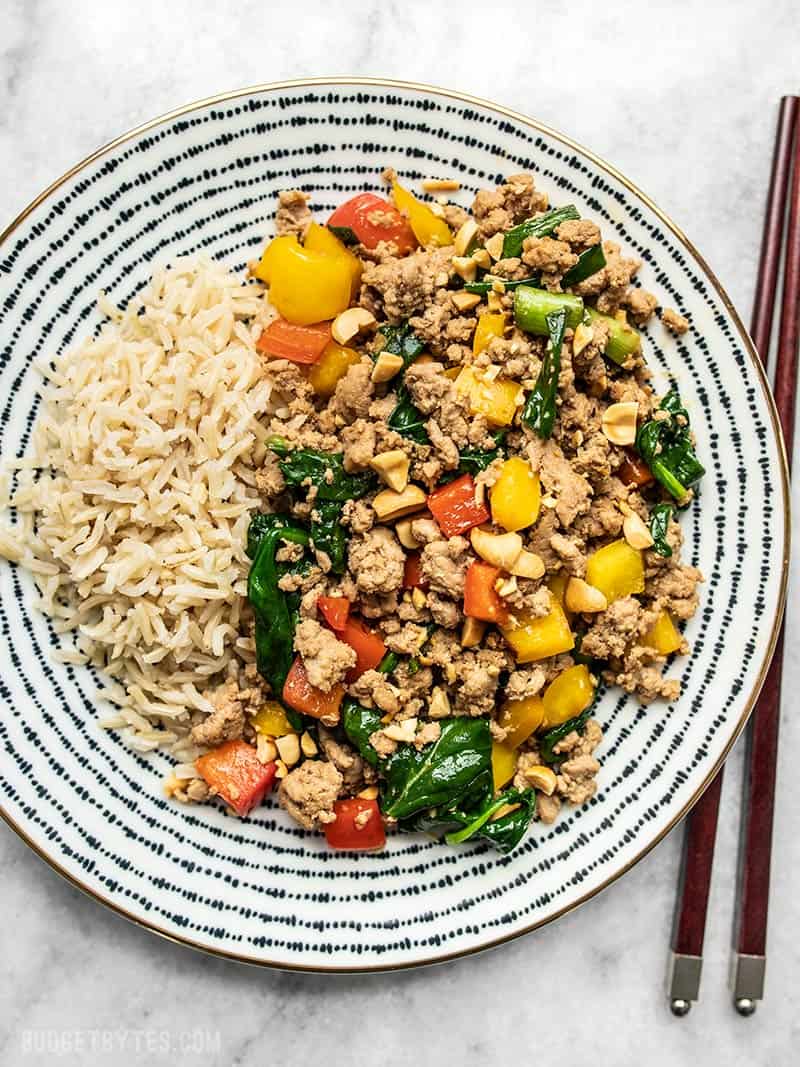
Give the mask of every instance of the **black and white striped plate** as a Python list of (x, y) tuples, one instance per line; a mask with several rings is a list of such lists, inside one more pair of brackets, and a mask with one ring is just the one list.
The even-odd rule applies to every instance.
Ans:
[(97, 726), (89, 672), (50, 660), (56, 641), (45, 620), (31, 610), (33, 583), (11, 566), (0, 566), (0, 804), (6, 820), (39, 854), (88, 893), (155, 931), (220, 954), (289, 968), (374, 969), (420, 964), (479, 949), (538, 926), (582, 902), (631, 867), (687, 811), (731, 746), (755, 700), (773, 644), (785, 590), (788, 531), (786, 467), (769, 392), (746, 333), (716, 279), (679, 230), (615, 170), (552, 130), (489, 103), (422, 86), (354, 79), (289, 83), (248, 90), (187, 107), (125, 135), (76, 167), (28, 208), (0, 239), (0, 449), (5, 457), (24, 453), (37, 407), (37, 379), (31, 361), (64, 349), (99, 323), (94, 301), (101, 286), (116, 303), (130, 299), (158, 261), (201, 249), (238, 270), (255, 255), (272, 226), (277, 190), (295, 186), (309, 190), (320, 219), (354, 191), (378, 188), (380, 170), (392, 164), (411, 185), (428, 176), (459, 178), (461, 203), (511, 173), (532, 169), (553, 203), (573, 202), (625, 248), (643, 258), (642, 284), (691, 319), (692, 331), (676, 341), (657, 322), (646, 329), (646, 355), (661, 381), (674, 376), (690, 409), (707, 475), (700, 502), (683, 518), (687, 555), (707, 576), (700, 610), (686, 630), (694, 652), (670, 669), (684, 681), (680, 701), (643, 710), (618, 692), (607, 692), (597, 713), (605, 730), (599, 793), (587, 807), (567, 811), (552, 828), (534, 824), (524, 844), (508, 858), (480, 846), (446, 847), (421, 836), (395, 836), (381, 855), (335, 854), (269, 804), (241, 823), (210, 807), (184, 807), (163, 799), (164, 757), (139, 757)]

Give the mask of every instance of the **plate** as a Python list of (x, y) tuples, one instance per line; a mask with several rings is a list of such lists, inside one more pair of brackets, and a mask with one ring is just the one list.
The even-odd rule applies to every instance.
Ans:
[(380, 170), (391, 164), (412, 184), (427, 176), (459, 178), (461, 202), (512, 173), (531, 169), (554, 203), (572, 202), (645, 264), (640, 278), (662, 303), (690, 316), (693, 330), (680, 339), (669, 338), (658, 321), (646, 328), (646, 352), (659, 384), (674, 376), (691, 413), (707, 474), (700, 501), (683, 518), (687, 558), (706, 573), (700, 609), (686, 630), (694, 652), (670, 668), (685, 686), (679, 701), (642, 708), (618, 691), (607, 692), (597, 711), (605, 731), (599, 793), (586, 807), (568, 810), (554, 826), (533, 825), (523, 845), (506, 858), (480, 846), (447, 847), (423, 836), (395, 836), (382, 854), (336, 854), (292, 823), (273, 803), (242, 823), (211, 807), (184, 807), (164, 799), (161, 786), (168, 759), (140, 756), (98, 727), (91, 672), (51, 660), (56, 637), (32, 607), (33, 583), (10, 565), (0, 566), (0, 800), (5, 820), (53, 867), (96, 899), (158, 933), (193, 946), (249, 962), (296, 969), (375, 970), (443, 960), (499, 943), (544, 924), (586, 900), (628, 870), (685, 815), (712, 777), (748, 718), (773, 649), (785, 594), (789, 532), (786, 464), (772, 401), (752, 344), (730, 302), (705, 262), (677, 227), (617, 171), (554, 130), (488, 102), (425, 86), (361, 79), (317, 80), (260, 86), (188, 106), (126, 134), (72, 169), (25, 210), (0, 239), (0, 266), (5, 282), (0, 318), (0, 449), (4, 456), (24, 453), (39, 401), (33, 361), (63, 349), (97, 326), (96, 295), (102, 287), (116, 303), (128, 301), (158, 262), (202, 250), (241, 270), (271, 231), (278, 189), (299, 186), (313, 192), (313, 207), (322, 217), (350, 194), (378, 187)]

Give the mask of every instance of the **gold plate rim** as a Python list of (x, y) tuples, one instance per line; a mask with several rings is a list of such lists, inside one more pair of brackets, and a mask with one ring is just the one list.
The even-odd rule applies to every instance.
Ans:
[(391, 972), (444, 963), (498, 947), (548, 925), (591, 900), (629, 871), (654, 849), (692, 809), (724, 763), (752, 713), (771, 662), (781, 628), (786, 602), (791, 542), (790, 484), (785, 444), (767, 375), (745, 326), (719, 279), (683, 230), (625, 175), (598, 155), (552, 127), (505, 106), (474, 95), (421, 82), (358, 76), (320, 76), (259, 84), (214, 95), (186, 104), (145, 122), (112, 139), (70, 168), (29, 203), (0, 235), (0, 247), (39, 205), (73, 176), (120, 145), (156, 127), (201, 108), (226, 103), (248, 95), (313, 87), (349, 85), (430, 93), (489, 110), (554, 139), (590, 160), (595, 166), (608, 173), (647, 206), (701, 266), (735, 326), (762, 388), (779, 453), (784, 520), (784, 548), (778, 604), (766, 652), (757, 678), (735, 728), (716, 762), (689, 800), (664, 829), (627, 863), (595, 888), (545, 918), (516, 931), (478, 945), (438, 956), (406, 962), (365, 967), (307, 965), (272, 961), (215, 948), (163, 928), (131, 912), (83, 882), (42, 849), (0, 804), (0, 818), (47, 864), (73, 886), (118, 915), (168, 941), (217, 957), (251, 965), (301, 973), (347, 974)]

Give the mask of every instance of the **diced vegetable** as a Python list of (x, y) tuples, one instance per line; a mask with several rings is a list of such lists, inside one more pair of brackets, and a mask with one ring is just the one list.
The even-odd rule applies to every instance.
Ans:
[(524, 331), (535, 335), (547, 337), (550, 333), (546, 317), (555, 312), (566, 311), (565, 325), (574, 329), (582, 320), (584, 313), (584, 304), (581, 298), (572, 294), (556, 293), (524, 286), (516, 289), (514, 299), (514, 315), (517, 325)]
[(617, 471), (617, 477), (627, 486), (633, 485), (639, 487), (651, 484), (654, 480), (653, 474), (643, 459), (634, 453), (626, 451), (626, 457)]
[(491, 758), (494, 790), (500, 790), (514, 777), (517, 760), (517, 753), (514, 748), (505, 743), (492, 742), (492, 749)]
[(288, 718), (285, 709), (276, 701), (267, 701), (251, 719), (252, 725), (258, 733), (268, 737), (280, 737), (293, 731), (293, 727)]
[(417, 240), (423, 247), (431, 245), (443, 247), (452, 244), (453, 236), (445, 221), (434, 213), (428, 205), (420, 201), (409, 191), (405, 189), (395, 181), (392, 187), (392, 193), (395, 205), (400, 212), (407, 217), (412, 230)]
[(523, 391), (517, 382), (507, 379), (486, 377), (484, 373), (473, 367), (464, 366), (455, 381), (456, 390), (468, 397), (471, 414), (484, 416), (488, 424), (495, 427), (510, 426), (523, 399)]
[(429, 495), (427, 499), (428, 507), (446, 537), (450, 538), (464, 533), (473, 527), (489, 520), (489, 512), (483, 503), (475, 503), (475, 485), (471, 475), (467, 474), (439, 488)]
[(335, 631), (343, 631), (347, 625), (350, 609), (350, 602), (346, 597), (340, 596), (334, 597), (320, 596), (317, 601), (317, 606), (329, 626)]
[(406, 556), (404, 568), (403, 588), (407, 589), (420, 588), (427, 588), (422, 578), (420, 566), (420, 552), (416, 551), (412, 551)]
[(464, 615), (503, 626), (508, 623), (508, 610), (494, 587), (501, 573), (498, 568), (482, 561), (473, 561), (467, 569), (465, 580), (464, 601)]
[(562, 570), (550, 576), (546, 583), (550, 591), (561, 606), (567, 615), (570, 615), (565, 606), (566, 589), (570, 576), (568, 572)]
[(588, 668), (584, 663), (563, 670), (546, 688), (543, 695), (544, 719), (540, 727), (546, 730), (559, 725), (577, 716), (591, 704), (594, 698), (594, 685), (591, 679)]
[(272, 784), (275, 776), (276, 766), (274, 762), (263, 764), (258, 760), (255, 748), (241, 740), (230, 740), (196, 759), (197, 772), (212, 789), (242, 818), (260, 803)]
[(313, 364), (317, 362), (331, 339), (330, 330), (330, 323), (326, 322), (307, 326), (301, 326), (278, 318), (261, 333), (256, 346), (258, 350), (274, 358), (280, 358), (301, 364)]
[(473, 339), (473, 355), (478, 355), (487, 348), (492, 339), (503, 337), (507, 323), (507, 316), (501, 312), (497, 313), (485, 312), (479, 316)]
[(383, 848), (386, 838), (385, 830), (377, 800), (357, 797), (335, 801), (333, 810), (336, 817), (333, 822), (325, 824), (324, 829), (326, 839), (329, 846), (338, 850), (371, 850)]
[[(344, 258), (302, 248), (295, 239), (294, 243), (281, 243), (268, 260), (269, 300), (283, 318), (293, 324), (308, 325), (333, 318), (350, 305), (352, 286), (352, 272), (349, 264)], [(283, 239), (275, 238), (274, 244)]]
[(642, 638), (642, 643), (646, 646), (652, 648), (661, 655), (668, 655), (680, 650), (683, 644), (683, 639), (668, 611), (663, 610), (651, 628)]
[(644, 569), (641, 551), (631, 547), (624, 539), (620, 539), (595, 551), (587, 560), (586, 581), (604, 594), (609, 604), (623, 597), (644, 592), (645, 584)]
[(386, 653), (386, 649), (383, 641), (378, 632), (371, 630), (359, 616), (350, 616), (343, 630), (337, 636), (355, 650), (357, 657), (356, 665), (348, 672), (347, 679), (348, 683), (353, 681), (366, 671), (377, 668)]
[(339, 722), (340, 707), (345, 691), (341, 684), (336, 685), (327, 693), (312, 686), (309, 681), (301, 658), (298, 656), (292, 665), (283, 688), (282, 699), (290, 708), (323, 721), (327, 725), (335, 725)]
[(346, 374), (348, 369), (360, 362), (361, 356), (355, 349), (342, 346), (331, 340), (326, 345), (317, 361), (311, 368), (309, 374), (309, 381), (317, 395), (326, 399), (332, 396), (340, 379)]
[(520, 613), (513, 625), (503, 628), (503, 635), (514, 650), (518, 663), (533, 662), (571, 650), (574, 645), (574, 638), (563, 609), (556, 599), (551, 595), (551, 610), (546, 616), (534, 617)]
[(523, 243), (526, 238), (533, 237), (541, 238), (554, 232), (562, 222), (579, 219), (580, 215), (574, 205), (568, 205), (563, 207), (550, 210), (527, 220), (507, 231), (504, 238), (502, 253), (503, 258), (518, 257), (522, 254)]
[(586, 321), (590, 324), (601, 322), (608, 326), (609, 332), (609, 338), (604, 351), (606, 357), (619, 365), (624, 364), (630, 356), (639, 352), (641, 348), (641, 338), (639, 332), (627, 324), (617, 319), (600, 313), (593, 308), (587, 307), (585, 313)]
[(551, 437), (555, 423), (562, 349), (566, 320), (566, 309), (562, 308), (545, 316), (549, 334), (549, 339), (535, 386), (527, 398), (521, 419), (522, 423), (544, 439)]
[(375, 249), (380, 242), (392, 242), (395, 246), (398, 254), (402, 255), (415, 249), (417, 242), (409, 223), (393, 205), (383, 198), (371, 193), (363, 193), (352, 198), (336, 209), (328, 221), (328, 227), (350, 229), (361, 244), (368, 249)]
[(533, 472), (528, 461), (516, 456), (505, 461), (501, 469), (499, 477), (490, 490), (490, 504), (493, 521), (510, 532), (522, 530), (534, 524), (539, 516), (541, 494), (539, 476)]
[(288, 246), (295, 248), (300, 247), (296, 234), (288, 234), (277, 237), (268, 243), (263, 252), (259, 263), (254, 272), (255, 276), (268, 285), (270, 285), (274, 261), (282, 256), (284, 248)]
[(507, 732), (503, 744), (512, 749), (517, 748), (540, 727), (544, 721), (545, 713), (543, 701), (539, 695), (527, 698), (506, 702), (501, 710), (498, 721), (499, 726)]
[(338, 256), (347, 264), (351, 277), (351, 298), (355, 297), (360, 284), (363, 267), (361, 260), (346, 247), (328, 227), (312, 222), (307, 230), (304, 240), (304, 248), (309, 251), (322, 253), (331, 256)]

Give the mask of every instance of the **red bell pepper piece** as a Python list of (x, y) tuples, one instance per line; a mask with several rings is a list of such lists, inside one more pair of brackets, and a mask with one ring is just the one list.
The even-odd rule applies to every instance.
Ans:
[(385, 845), (386, 837), (384, 826), (377, 801), (357, 797), (336, 801), (333, 809), (337, 819), (324, 825), (324, 830), (327, 842), (332, 848), (343, 850), (372, 850), (381, 848)]
[(362, 619), (356, 616), (352, 616), (348, 619), (345, 627), (337, 636), (355, 650), (357, 657), (356, 665), (347, 673), (347, 681), (351, 682), (368, 670), (376, 668), (383, 658), (386, 652), (384, 642), (378, 633), (370, 629)]
[(352, 198), (336, 209), (328, 221), (328, 226), (349, 228), (365, 248), (373, 249), (381, 242), (393, 242), (399, 254), (404, 254), (413, 250), (417, 245), (417, 241), (408, 222), (395, 206), (384, 199), (372, 193), (363, 193)]
[(329, 321), (306, 326), (293, 324), (281, 319), (276, 319), (261, 334), (256, 345), (257, 349), (272, 357), (286, 359), (299, 364), (313, 364), (318, 361), (325, 347), (331, 340), (331, 329)]
[(340, 715), (340, 707), (345, 691), (341, 684), (334, 685), (327, 693), (310, 685), (302, 659), (298, 655), (290, 669), (285, 682), (282, 695), (283, 702), (295, 710), (321, 720), (327, 725), (337, 725)]
[(429, 494), (427, 504), (442, 531), (448, 538), (462, 534), (474, 527), (489, 520), (490, 513), (483, 503), (475, 503), (475, 485), (471, 474), (466, 474)]
[(654, 476), (642, 458), (628, 450), (626, 458), (617, 470), (617, 475), (625, 485), (632, 485), (640, 487), (650, 484), (654, 481)]
[(197, 758), (196, 767), (199, 774), (212, 789), (240, 816), (245, 816), (260, 803), (273, 782), (276, 770), (275, 761), (263, 764), (257, 758), (255, 748), (241, 740), (231, 740)]
[(468, 616), (504, 626), (508, 623), (508, 610), (495, 588), (495, 583), (500, 574), (499, 569), (483, 561), (473, 561), (467, 570), (465, 580), (464, 605), (464, 613)]
[(343, 631), (347, 623), (350, 609), (350, 601), (345, 597), (340, 596), (336, 597), (320, 596), (317, 601), (317, 606), (330, 628), (335, 631)]
[(402, 587), (406, 589), (411, 589), (416, 588), (427, 589), (427, 584), (422, 577), (420, 563), (420, 552), (415, 551), (408, 554), (405, 559), (404, 572)]

